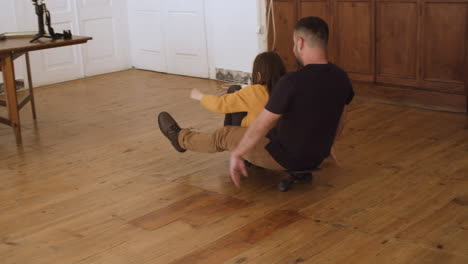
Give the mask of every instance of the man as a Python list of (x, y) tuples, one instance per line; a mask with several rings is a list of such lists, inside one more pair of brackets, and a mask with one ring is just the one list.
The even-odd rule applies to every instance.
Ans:
[(158, 121), (161, 130), (179, 152), (190, 150), (198, 152), (212, 152), (231, 151), (230, 164), (230, 173), (233, 183), (239, 188), (241, 175), (247, 177), (247, 173), (243, 158), (257, 166), (275, 170), (301, 171), (315, 169), (329, 155), (336, 136), (340, 134), (343, 127), (346, 111), (346, 105), (350, 103), (354, 95), (352, 87), (346, 73), (335, 65), (328, 62), (327, 58), (328, 26), (323, 20), (317, 17), (308, 17), (300, 20), (295, 27), (294, 36), (294, 53), (299, 64), (304, 67), (298, 71), (289, 73), (282, 78), (272, 91), (269, 101), (263, 111), (248, 129), (239, 127), (226, 127), (219, 129), (212, 133), (200, 133), (180, 128), (176, 122), (169, 114), (164, 112), (159, 115)]

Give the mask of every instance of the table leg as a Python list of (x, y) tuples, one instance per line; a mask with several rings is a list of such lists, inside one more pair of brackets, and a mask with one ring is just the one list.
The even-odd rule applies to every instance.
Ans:
[(16, 141), (18, 145), (22, 144), (20, 121), (18, 105), (16, 89), (15, 73), (14, 70), (13, 57), (10, 55), (1, 59), (1, 66), (3, 73), (4, 85), (7, 102), (8, 111), (10, 122), (16, 137)]
[(30, 62), (29, 53), (27, 53), (25, 54), (26, 60), (27, 72), (28, 80), (29, 92), (31, 97), (31, 101), (30, 101), (34, 120), (36, 120), (37, 116), (36, 114), (35, 103), (33, 88), (32, 81), (32, 77), (31, 73)]

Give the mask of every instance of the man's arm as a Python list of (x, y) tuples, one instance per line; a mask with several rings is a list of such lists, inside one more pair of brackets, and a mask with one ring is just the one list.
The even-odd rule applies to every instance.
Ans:
[(230, 172), (231, 178), (234, 184), (238, 187), (240, 187), (240, 173), (246, 177), (248, 176), (242, 157), (244, 155), (250, 151), (261, 139), (265, 137), (268, 132), (272, 129), (278, 120), (282, 115), (275, 114), (265, 109), (264, 109), (253, 123), (248, 129), (237, 147), (231, 154), (230, 165)]
[(345, 105), (343, 109), (343, 111), (340, 118), (336, 133), (335, 140), (340, 136), (341, 136), (341, 134), (345, 125), (347, 114), (347, 105)]
[(334, 152), (334, 145), (337, 139), (341, 136), (343, 129), (345, 125), (347, 114), (347, 105), (345, 105), (343, 109), (336, 132), (335, 138), (332, 146), (330, 154), (330, 157), (338, 166), (338, 162), (336, 156)]

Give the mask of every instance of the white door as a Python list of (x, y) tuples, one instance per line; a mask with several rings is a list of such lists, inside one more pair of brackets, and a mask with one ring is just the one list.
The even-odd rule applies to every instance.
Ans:
[(85, 75), (88, 76), (111, 72), (129, 68), (128, 28), (126, 16), (126, 4), (125, 0), (77, 0), (78, 16), (80, 25), (81, 35), (90, 36), (94, 38), (87, 45), (83, 46), (84, 64)]
[(169, 73), (185, 75), (205, 78), (209, 78), (209, 70), (207, 54), (207, 47), (205, 27), (204, 0), (164, 0), (165, 8), (164, 31), (166, 46), (167, 69)]
[[(81, 78), (83, 77), (81, 50), (79, 46), (71, 46), (32, 52), (31, 53), (31, 68), (34, 85), (38, 86)], [(76, 16), (74, 0), (47, 0), (46, 3), (51, 14), (53, 26), (56, 32), (61, 32), (65, 29), (70, 30), (74, 33), (78, 32), (78, 26)], [(16, 0), (16, 13), (18, 28), (21, 31), (37, 31), (37, 18), (34, 7), (31, 0)]]
[(164, 46), (163, 27), (162, 19), (163, 15), (163, 4), (161, 0), (129, 0), (128, 4), (129, 12), (130, 30), (131, 32), (130, 37), (132, 49), (133, 66), (140, 69), (162, 72), (167, 72), (165, 48)]

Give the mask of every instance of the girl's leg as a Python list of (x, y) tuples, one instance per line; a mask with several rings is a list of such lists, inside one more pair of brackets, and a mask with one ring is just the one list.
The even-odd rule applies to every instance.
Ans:
[[(231, 126), (218, 129), (212, 132), (206, 133), (198, 132), (187, 129), (182, 129), (178, 135), (178, 144), (184, 149), (196, 152), (207, 153), (213, 153), (227, 151), (231, 151), (236, 148), (246, 132), (247, 128), (232, 126)], [(260, 141), (254, 148), (243, 156), (244, 159), (257, 166), (273, 170), (285, 171), (287, 169), (283, 168), (279, 163), (277, 163), (264, 147), (271, 141), (265, 137), (260, 140)]]
[[(243, 118), (248, 114), (245, 112), (241, 112), (237, 113), (227, 114), (225, 115), (224, 126), (241, 126), (241, 125)], [(241, 86), (237, 85), (233, 85), (228, 89), (227, 93), (233, 93), (241, 89)]]

